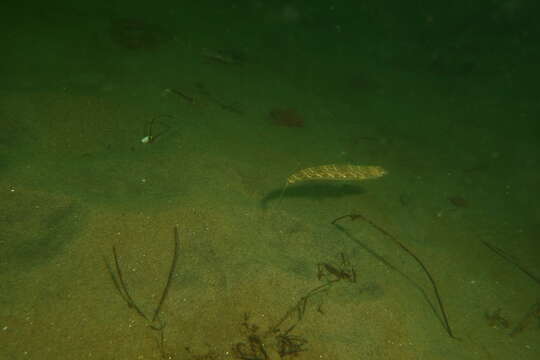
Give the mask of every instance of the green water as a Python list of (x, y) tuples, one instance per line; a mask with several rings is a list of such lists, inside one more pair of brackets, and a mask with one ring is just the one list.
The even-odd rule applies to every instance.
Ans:
[[(538, 303), (540, 294), (539, 227), (540, 137), (538, 89), (540, 50), (539, 4), (531, 0), (457, 1), (447, 5), (416, 1), (155, 1), (96, 1), (78, 5), (61, 0), (44, 2), (7, 2), (0, 13), (0, 359), (9, 359), (317, 359), (537, 359), (540, 355)], [(301, 169), (329, 164), (379, 165), (389, 173), (378, 180), (298, 182), (281, 192), (288, 176)], [(431, 283), (421, 267), (395, 240), (419, 257), (436, 282), (450, 328), (446, 326)], [(118, 267), (131, 300), (116, 289), (110, 273), (118, 279)], [(334, 226), (330, 221), (345, 214), (361, 214), (370, 221), (344, 219)], [(176, 266), (171, 270), (176, 225), (179, 243)]]

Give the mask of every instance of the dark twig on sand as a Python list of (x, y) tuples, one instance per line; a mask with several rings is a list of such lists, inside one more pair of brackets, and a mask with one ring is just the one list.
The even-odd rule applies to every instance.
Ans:
[(152, 318), (147, 317), (141, 309), (137, 305), (131, 296), (128, 290), (125, 282), (120, 264), (119, 257), (115, 246), (112, 247), (112, 251), (114, 260), (114, 270), (104, 256), (104, 260), (106, 267), (116, 289), (122, 298), (130, 308), (132, 308), (142, 317), (148, 322), (147, 326), (152, 329), (159, 332), (158, 345), (162, 358), (169, 358), (165, 350), (165, 339), (164, 334), (165, 324), (159, 317), (161, 310), (166, 299), (170, 288), (172, 279), (176, 266), (180, 243), (177, 225), (174, 228), (174, 247), (172, 260), (167, 279), (158, 304), (154, 311)]
[(115, 269), (115, 273), (105, 258), (104, 259), (107, 269), (116, 288), (122, 298), (130, 308), (132, 308), (142, 317), (148, 321), (148, 318), (137, 305), (134, 301), (129, 292), (126, 285), (121, 268), (117, 252), (115, 247), (113, 244), (112, 250), (114, 259)]
[(538, 284), (540, 284), (540, 278), (524, 267), (524, 266), (520, 265), (518, 261), (513, 257), (507, 253), (503, 250), (485, 241), (482, 241), (484, 245), (501, 257), (516, 267), (527, 276)]
[(180, 244), (177, 225), (174, 228), (174, 247), (173, 256), (170, 269), (168, 275), (166, 284), (164, 288), (158, 305), (155, 310), (152, 319), (152, 323), (158, 318), (163, 304), (167, 296), (176, 265), (177, 260), (178, 256), (179, 242)]
[(419, 265), (428, 278), (432, 286), (442, 317), (444, 327), (446, 331), (451, 338), (457, 339), (453, 334), (443, 303), (436, 284), (434, 279), (429, 271), (422, 261), (410, 250), (394, 236), (378, 225), (369, 219), (364, 216), (360, 214), (349, 214), (347, 215), (341, 216), (333, 220), (331, 223), (332, 224), (337, 226), (337, 222), (346, 218), (353, 220), (360, 219), (364, 221), (391, 240), (415, 260)]

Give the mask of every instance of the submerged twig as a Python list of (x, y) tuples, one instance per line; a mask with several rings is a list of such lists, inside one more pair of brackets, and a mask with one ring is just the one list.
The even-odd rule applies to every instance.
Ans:
[[(540, 278), (527, 269), (523, 266), (512, 256), (503, 250), (485, 241), (482, 241), (485, 246), (517, 268), (528, 277), (534, 281), (538, 284), (540, 284)], [(519, 334), (525, 330), (530, 324), (534, 318), (540, 318), (540, 300), (533, 304), (532, 306), (522, 319), (513, 329), (510, 333), (509, 336), (513, 337)]]
[(161, 309), (169, 290), (173, 274), (175, 269), (178, 256), (179, 240), (178, 229), (176, 225), (174, 228), (174, 246), (173, 257), (165, 286), (162, 293), (159, 303), (155, 310), (152, 319), (153, 323), (158, 317)]
[[(296, 304), (289, 309), (280, 319), (277, 323), (269, 328), (266, 334), (275, 333), (280, 333), (284, 335), (288, 335), (298, 324), (303, 318), (305, 313), (308, 300), (313, 296), (330, 288), (332, 284), (340, 280), (341, 279), (335, 279), (327, 282), (312, 289), (306, 294), (299, 299)], [(292, 318), (296, 313), (296, 319), (291, 322), (293, 322), (285, 331), (281, 331), (280, 328), (286, 321)]]
[(482, 241), (484, 245), (501, 257), (516, 267), (522, 272), (534, 281), (539, 284), (540, 284), (540, 278), (533, 274), (527, 269), (518, 263), (518, 261), (513, 257), (501, 249), (485, 241)]
[(394, 236), (378, 225), (364, 216), (360, 214), (349, 214), (347, 215), (341, 216), (333, 220), (330, 224), (337, 225), (337, 222), (343, 219), (348, 218), (352, 220), (358, 219), (362, 219), (378, 231), (384, 235), (391, 240), (409, 255), (417, 262), (424, 272), (429, 280), (432, 286), (441, 314), (443, 321), (443, 325), (446, 331), (451, 338), (457, 339), (453, 334), (441, 297), (439, 293), (438, 288), (434, 279), (429, 271), (422, 261), (410, 250)]
[(130, 308), (132, 308), (142, 317), (147, 320), (148, 320), (147, 316), (141, 310), (134, 301), (129, 292), (126, 285), (120, 265), (117, 252), (114, 244), (112, 248), (116, 273), (116, 276), (108, 262), (104, 259), (107, 269), (115, 286), (119, 293), (122, 298)]
[(136, 305), (127, 288), (123, 275), (115, 245), (112, 247), (112, 251), (115, 265), (114, 270), (104, 257), (104, 259), (106, 266), (115, 287), (122, 298), (130, 308), (132, 308), (142, 317), (148, 322), (147, 326), (151, 329), (159, 332), (159, 337), (157, 340), (157, 344), (161, 354), (162, 358), (170, 358), (165, 349), (165, 339), (164, 334), (165, 324), (159, 317), (164, 302), (168, 294), (177, 261), (179, 249), (179, 238), (177, 225), (174, 228), (174, 245), (173, 256), (166, 283), (164, 287), (158, 304), (151, 319), (145, 315), (141, 309)]
[[(135, 303), (128, 290), (123, 275), (119, 260), (118, 254), (115, 246), (113, 244), (112, 249), (115, 267), (115, 272), (105, 258), (104, 259), (105, 264), (115, 287), (122, 298), (130, 308), (134, 308), (138, 314), (147, 320), (150, 320)], [(154, 312), (151, 322), (154, 322), (158, 317), (169, 290), (171, 282), (177, 262), (179, 246), (179, 238), (177, 225), (174, 228), (174, 245), (173, 256), (166, 283), (161, 295), (159, 302)], [(156, 331), (160, 329), (164, 326), (155, 327)]]
[(105, 256), (103, 256), (103, 259), (106, 266), (108, 272), (115, 287), (119, 294), (125, 302), (129, 305), (129, 301), (122, 289), (116, 276), (115, 276), (113, 271)]
[(177, 89), (171, 89), (169, 90), (182, 98), (182, 99), (191, 104), (194, 104), (196, 101), (195, 97), (191, 96), (184, 92)]

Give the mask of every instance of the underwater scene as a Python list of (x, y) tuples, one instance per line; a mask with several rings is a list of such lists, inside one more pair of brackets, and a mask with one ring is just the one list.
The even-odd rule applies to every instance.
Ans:
[(426, 1), (279, 0), (193, 1), (173, 0), (19, 1), (3, 1), (0, 16), (0, 360), (108, 359), (257, 360), (453, 360), (540, 359), (540, 40), (540, 3), (532, 0)]

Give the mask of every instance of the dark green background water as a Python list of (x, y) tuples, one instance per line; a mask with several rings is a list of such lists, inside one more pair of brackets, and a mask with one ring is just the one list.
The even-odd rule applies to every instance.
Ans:
[[(357, 273), (357, 283), (340, 281), (312, 299), (294, 334), (309, 341), (299, 359), (536, 359), (540, 355), (538, 314), (539, 284), (516, 267), (515, 263), (539, 277), (540, 103), (538, 99), (540, 48), (540, 4), (530, 0), (453, 1), (199, 1), (3, 2), (0, 17), (0, 359), (147, 358), (228, 359), (240, 356), (231, 349), (246, 339), (244, 313), (250, 313), (273, 360), (277, 340), (266, 332), (304, 295), (321, 284), (317, 276), (317, 264), (340, 266), (343, 253)], [(158, 302), (170, 263), (172, 228), (179, 225), (182, 252), (161, 314), (167, 325), (163, 349), (156, 345), (157, 334), (117, 294), (102, 260), (112, 260), (112, 244), (119, 250), (133, 296), (149, 314)], [(389, 172), (384, 178), (362, 182), (308, 182), (291, 185), (279, 200), (286, 178), (296, 170), (327, 164), (380, 165)], [(428, 303), (436, 301), (429, 282), (415, 262), (373, 227), (359, 221), (342, 223), (347, 233), (329, 224), (333, 218), (359, 212), (409, 246), (426, 264), (437, 281), (456, 340), (450, 339)], [(512, 257), (512, 264), (486, 247), (492, 244)], [(508, 336), (521, 324), (527, 325), (516, 336)]]

